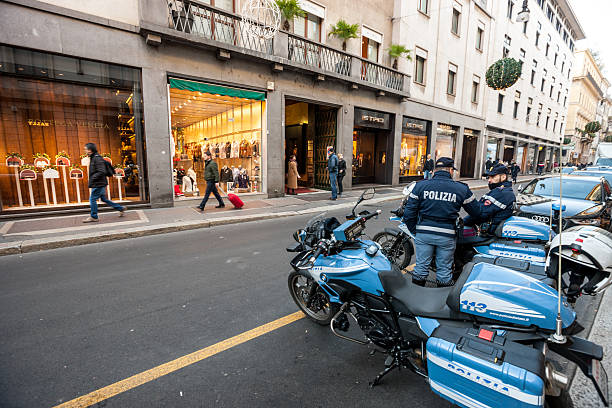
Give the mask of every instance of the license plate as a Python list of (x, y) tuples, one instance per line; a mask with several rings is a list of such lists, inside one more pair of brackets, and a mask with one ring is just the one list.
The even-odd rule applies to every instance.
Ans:
[(608, 393), (608, 377), (606, 372), (599, 360), (593, 359), (591, 363), (591, 370), (590, 376), (600, 396), (606, 407), (609, 406)]

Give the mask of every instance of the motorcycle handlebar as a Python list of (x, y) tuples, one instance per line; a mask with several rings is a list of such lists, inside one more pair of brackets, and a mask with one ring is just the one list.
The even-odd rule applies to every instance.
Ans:
[(318, 257), (329, 249), (330, 244), (329, 242), (325, 240), (321, 240), (317, 245), (317, 247), (304, 265), (298, 266), (298, 269), (305, 270), (310, 269), (314, 264), (314, 263)]
[(377, 210), (377, 211), (368, 214), (362, 217), (363, 219), (367, 221), (375, 216), (379, 215), (382, 211), (381, 210)]

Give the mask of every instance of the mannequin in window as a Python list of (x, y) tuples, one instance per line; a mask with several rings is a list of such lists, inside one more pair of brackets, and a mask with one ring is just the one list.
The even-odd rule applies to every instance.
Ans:
[(239, 174), (236, 180), (237, 185), (238, 183), (238, 188), (243, 189), (248, 189), (250, 185), (250, 180), (248, 175), (246, 171), (246, 169), (242, 169)]
[(287, 194), (292, 195), (297, 195), (296, 191), (295, 191), (298, 187), (298, 179), (301, 178), (298, 172), (297, 166), (296, 155), (291, 155), (288, 165), (287, 184), (287, 190), (288, 190)]

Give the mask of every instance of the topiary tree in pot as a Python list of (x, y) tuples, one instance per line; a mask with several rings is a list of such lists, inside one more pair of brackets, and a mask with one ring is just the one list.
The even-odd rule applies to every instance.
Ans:
[(347, 23), (344, 19), (340, 19), (336, 24), (331, 26), (331, 29), (328, 35), (330, 36), (334, 36), (342, 40), (342, 47), (343, 51), (346, 51), (347, 40), (353, 38), (357, 38), (358, 36), (357, 34), (359, 26), (358, 24), (351, 24)]
[(403, 56), (409, 60), (411, 60), (410, 50), (403, 45), (395, 44), (391, 44), (387, 51), (389, 56), (393, 61), (392, 65), (393, 69), (398, 69), (398, 59)]
[(296, 17), (305, 17), (306, 13), (300, 6), (297, 0), (275, 0), (275, 2), (279, 9), (280, 9), (283, 20), (282, 26), (284, 31), (289, 31), (291, 28), (291, 21)]

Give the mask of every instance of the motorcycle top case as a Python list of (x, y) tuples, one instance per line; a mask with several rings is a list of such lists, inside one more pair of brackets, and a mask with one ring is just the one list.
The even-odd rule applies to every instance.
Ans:
[(541, 352), (533, 348), (510, 341), (495, 332), (468, 328), (458, 328), (439, 325), (427, 342), (427, 364), (430, 386), (435, 393), (461, 407), (502, 407), (506, 408), (517, 407), (543, 407), (545, 398), (545, 372), (544, 357)]

